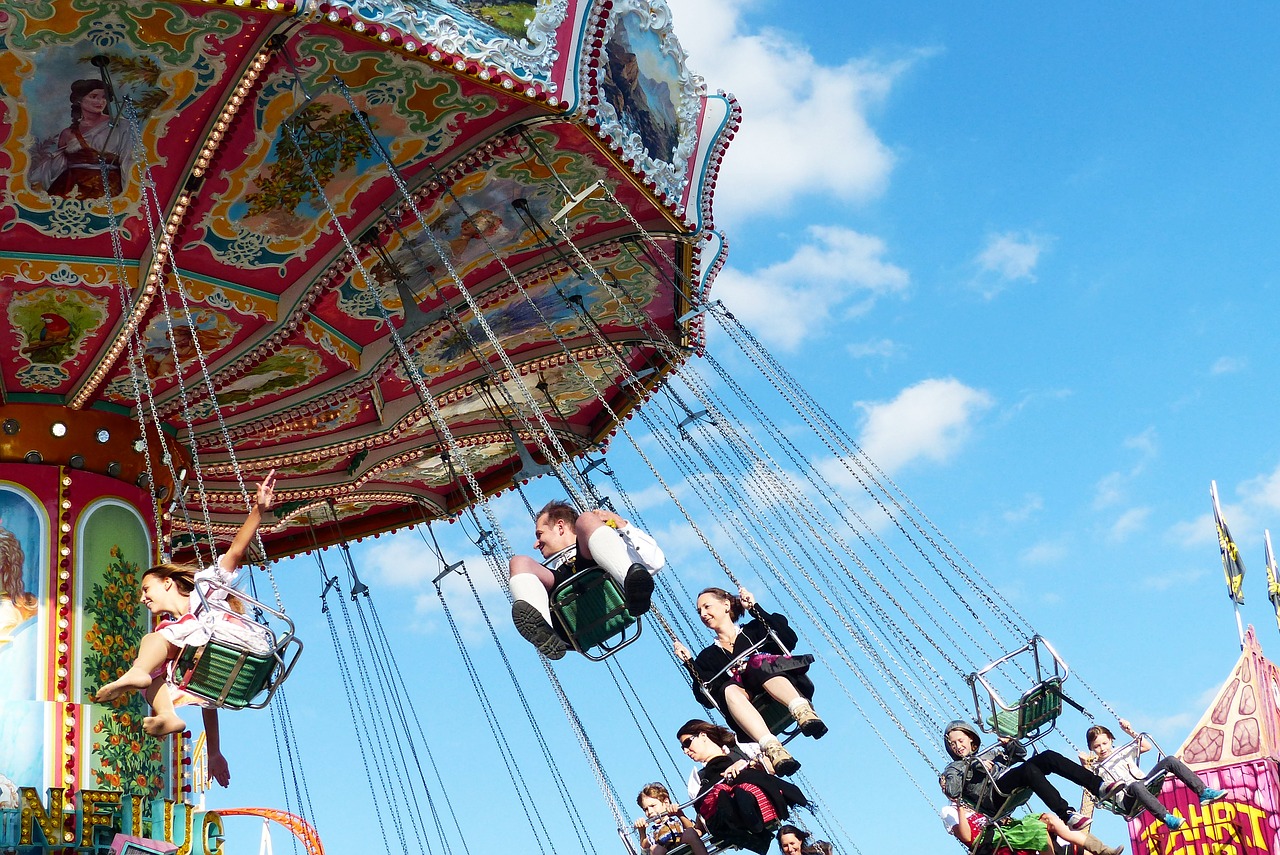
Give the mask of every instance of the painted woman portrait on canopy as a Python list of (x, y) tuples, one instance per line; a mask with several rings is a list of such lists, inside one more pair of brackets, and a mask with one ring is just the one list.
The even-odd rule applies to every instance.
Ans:
[(124, 187), (125, 178), (131, 165), (134, 139), (129, 122), (123, 119), (113, 120), (109, 106), (111, 99), (106, 85), (100, 78), (82, 78), (71, 82), (68, 95), (69, 122), (58, 131), (39, 138), (31, 153), (28, 180), (32, 187), (54, 196), (92, 199), (119, 195)]

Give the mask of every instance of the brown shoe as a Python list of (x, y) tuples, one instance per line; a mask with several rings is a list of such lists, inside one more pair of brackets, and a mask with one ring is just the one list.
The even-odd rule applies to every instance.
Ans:
[(801, 732), (806, 736), (817, 739), (821, 738), (828, 732), (828, 728), (822, 720), (816, 713), (811, 704), (806, 702), (791, 713)]
[(535, 646), (542, 655), (552, 660), (564, 658), (568, 647), (532, 604), (517, 599), (512, 606), (512, 618), (518, 632), (528, 641)]
[(796, 761), (780, 742), (774, 741), (762, 746), (763, 755), (770, 761), (774, 769), (774, 774), (780, 777), (786, 777), (796, 773), (800, 768), (800, 763)]

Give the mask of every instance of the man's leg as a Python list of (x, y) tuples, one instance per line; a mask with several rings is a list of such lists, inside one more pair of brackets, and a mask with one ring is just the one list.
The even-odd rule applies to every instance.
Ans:
[(618, 532), (593, 513), (588, 512), (580, 515), (575, 526), (578, 544), (579, 555), (591, 560), (605, 570), (623, 591), (628, 612), (637, 617), (649, 611), (654, 583), (648, 568), (644, 564), (635, 563), (626, 543)]
[(520, 634), (549, 659), (560, 659), (565, 655), (567, 647), (552, 627), (549, 603), (549, 592), (554, 582), (554, 574), (532, 558), (522, 555), (515, 555), (509, 560), (510, 588), (513, 599), (512, 614), (513, 622)]

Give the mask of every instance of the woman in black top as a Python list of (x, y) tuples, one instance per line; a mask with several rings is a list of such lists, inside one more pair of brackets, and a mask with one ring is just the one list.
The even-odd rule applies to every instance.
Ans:
[(807, 806), (807, 799), (796, 786), (770, 773), (767, 758), (750, 759), (739, 749), (733, 731), (702, 720), (690, 720), (677, 732), (681, 746), (688, 757), (703, 765), (698, 774), (698, 791), (694, 799), (695, 807), (713, 840), (722, 845), (738, 846), (765, 855), (772, 841), (771, 830), (782, 820), (787, 819), (791, 806)]
[[(799, 640), (784, 616), (757, 609), (753, 595), (743, 587), (736, 597), (721, 588), (707, 588), (698, 595), (697, 604), (699, 618), (716, 636), (714, 643), (700, 652), (696, 658), (678, 641), (674, 652), (690, 669), (695, 679), (694, 695), (705, 706), (717, 706), (728, 718), (739, 736), (759, 744), (779, 775), (790, 775), (799, 769), (799, 765), (773, 734), (752, 703), (753, 698), (764, 693), (785, 705), (805, 735), (820, 739), (827, 731), (827, 726), (816, 714), (810, 702), (815, 688), (806, 673), (813, 656), (788, 656), (769, 636), (769, 629), (788, 650)], [(723, 670), (759, 641), (766, 641), (757, 652), (728, 672)], [(754, 618), (739, 628), (737, 620), (753, 608)], [(706, 682), (712, 698), (706, 697), (700, 687)]]

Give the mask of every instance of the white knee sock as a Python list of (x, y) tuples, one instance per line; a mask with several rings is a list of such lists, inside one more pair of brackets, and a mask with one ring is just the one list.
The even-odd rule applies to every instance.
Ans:
[(789, 712), (794, 713), (800, 708), (811, 705), (809, 701), (802, 696), (799, 696), (792, 700), (788, 705)]
[(608, 526), (602, 526), (593, 532), (588, 539), (588, 549), (594, 562), (604, 569), (619, 585), (623, 584), (628, 570), (634, 563), (626, 543), (616, 530)]
[(549, 608), (549, 593), (542, 583), (535, 575), (528, 573), (518, 573), (510, 578), (509, 585), (513, 598), (518, 601), (524, 601), (534, 606), (548, 623), (552, 624)]

